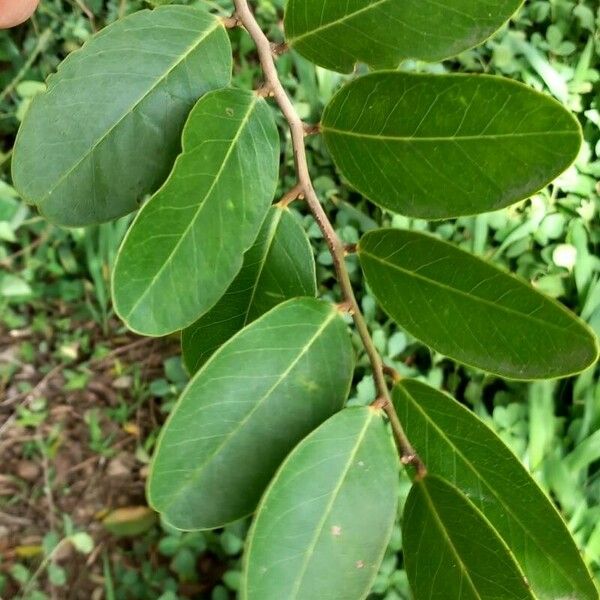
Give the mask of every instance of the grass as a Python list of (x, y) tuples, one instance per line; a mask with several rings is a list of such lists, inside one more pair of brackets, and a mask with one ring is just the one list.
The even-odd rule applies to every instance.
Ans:
[[(110, 303), (109, 274), (118, 245), (128, 225), (128, 219), (84, 230), (61, 230), (47, 224), (20, 201), (10, 182), (9, 167), (14, 134), (30, 100), (63, 57), (105, 24), (144, 5), (140, 0), (44, 0), (33, 22), (0, 36), (0, 366), (0, 598), (67, 598), (148, 599), (207, 598), (222, 600), (235, 596), (247, 521), (216, 532), (182, 534), (158, 523), (144, 511), (144, 482), (158, 429), (187, 379), (178, 356), (178, 339), (145, 340), (129, 334), (115, 318)], [(530, 0), (511, 26), (481, 47), (443, 65), (404, 64), (407, 69), (487, 72), (510, 76), (555, 96), (578, 114), (587, 141), (575, 165), (560, 179), (528, 201), (501, 212), (432, 224), (379, 211), (342, 185), (317, 135), (310, 138), (310, 158), (316, 186), (345, 242), (354, 243), (379, 220), (393, 226), (432, 231), (466, 249), (506, 266), (579, 313), (600, 333), (600, 201), (600, 12), (594, 0)], [(450, 391), (496, 429), (557, 503), (591, 567), (600, 575), (600, 386), (596, 369), (562, 382), (512, 383), (462, 367), (429, 351), (385, 318), (362, 283), (357, 263), (349, 264), (379, 350), (396, 370)], [(291, 52), (279, 58), (280, 72), (304, 119), (314, 123), (343, 77), (314, 67)], [(401, 532), (397, 525), (371, 598), (391, 600), (410, 598), (401, 555)], [(237, 85), (248, 87), (261, 83), (249, 37), (238, 30), (231, 32), (235, 50)], [(337, 294), (330, 259), (316, 226), (305, 216), (305, 226), (317, 246), (318, 276), (322, 295), (333, 298)], [(366, 359), (361, 357), (351, 403), (366, 404), (375, 395)], [(259, 15), (274, 40), (281, 40), (278, 24), (281, 1), (259, 0)], [(292, 158), (288, 155), (284, 185), (293, 184)]]

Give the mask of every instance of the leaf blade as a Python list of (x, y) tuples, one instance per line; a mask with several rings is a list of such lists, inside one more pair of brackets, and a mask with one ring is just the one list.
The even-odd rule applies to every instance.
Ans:
[(513, 81), (491, 76), (429, 75), (382, 71), (358, 78), (340, 90), (326, 107), (322, 121), (324, 139), (338, 169), (358, 191), (380, 206), (405, 215), (429, 219), (440, 219), (480, 213), (500, 209), (532, 195), (561, 174), (576, 158), (582, 142), (580, 126), (573, 116), (557, 102)]
[[(275, 470), (295, 444), (323, 421), (342, 407), (348, 393), (353, 370), (353, 353), (345, 325), (334, 307), (324, 302), (308, 298), (288, 301), (276, 307), (243, 330), (217, 351), (192, 380), (163, 428), (152, 464), (148, 493), (151, 505), (176, 527), (183, 529), (206, 529), (218, 527), (249, 514), (254, 508)], [(177, 490), (172, 488), (177, 479)]]
[(425, 598), (433, 599), (460, 598), (464, 600), (485, 600), (495, 598), (506, 600), (534, 600), (525, 578), (506, 545), (486, 519), (466, 497), (446, 481), (434, 476), (427, 476), (422, 480), (414, 483), (405, 506), (403, 522), (403, 544), (407, 575), (416, 599)]
[(206, 314), (182, 332), (182, 349), (184, 361), (190, 373), (196, 372), (214, 351), (242, 328), (281, 302), (294, 297), (316, 295), (316, 284), (315, 263), (310, 243), (303, 229), (288, 209), (275, 206), (270, 210), (254, 245), (244, 256), (244, 266), (220, 301)]
[(408, 437), (427, 466), (429, 473), (446, 479), (464, 493), (484, 515), (509, 547), (525, 574), (535, 595), (542, 600), (571, 597), (583, 600), (598, 600), (598, 595), (589, 573), (563, 520), (554, 506), (514, 455), (494, 433), (474, 415), (449, 396), (414, 380), (406, 380), (394, 386), (393, 401)]
[(248, 542), (241, 593), (243, 600), (273, 600), (283, 598), (309, 599), (316, 598), (365, 598), (382, 558), (394, 521), (397, 503), (397, 479), (398, 461), (395, 448), (379, 411), (368, 407), (345, 409), (331, 418), (299, 444), (281, 467), (262, 500)]
[(598, 350), (596, 337), (584, 323), (556, 302), (545, 297), (522, 281), (492, 265), (432, 236), (415, 232), (395, 230), (378, 230), (365, 235), (359, 243), (358, 251), (361, 264), (372, 291), (386, 312), (407, 331), (436, 350), (463, 363), (509, 378), (524, 380), (567, 376), (584, 369), (597, 360)]
[[(71, 54), (48, 81), (48, 90), (34, 99), (17, 137), (12, 170), (16, 187), (27, 201), (36, 205), (46, 218), (59, 225), (78, 226), (107, 221), (135, 210), (145, 195), (154, 191), (166, 177), (179, 149), (181, 127), (193, 103), (207, 91), (228, 85), (231, 74), (231, 49), (225, 29), (216, 17), (198, 8), (169, 6), (150, 11), (140, 11), (102, 30), (78, 51)], [(149, 29), (153, 31), (152, 37), (143, 33)]]
[(185, 328), (214, 306), (224, 293), (241, 268), (244, 253), (253, 243), (271, 203), (278, 177), (279, 139), (273, 116), (266, 102), (251, 92), (233, 89), (212, 91), (201, 99), (191, 113), (184, 130), (183, 149), (168, 180), (140, 211), (125, 238), (118, 253), (113, 274), (113, 297), (116, 311), (131, 329), (146, 335), (160, 336)]

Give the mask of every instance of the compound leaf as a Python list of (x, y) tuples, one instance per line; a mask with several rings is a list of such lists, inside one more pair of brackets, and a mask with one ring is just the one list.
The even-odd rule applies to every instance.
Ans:
[(453, 56), (484, 41), (503, 25), (522, 4), (522, 0), (444, 0), (433, 2), (418, 0), (353, 0), (345, 2), (338, 0), (288, 0), (285, 18), (286, 37), (290, 45), (308, 59), (323, 67), (342, 72), (351, 72), (356, 62), (363, 62), (375, 68), (397, 67), (402, 59), (411, 58), (434, 62)]
[(291, 300), (279, 305), (244, 329), (218, 350), (195, 376), (179, 400), (162, 431), (152, 465), (148, 494), (151, 505), (173, 526), (186, 530), (217, 528), (251, 513), (278, 467), (293, 447), (310, 432), (341, 408), (347, 396), (353, 372), (353, 352), (346, 326), (336, 308), (326, 302), (306, 298)]
[(339, 170), (357, 190), (384, 208), (407, 215), (430, 219), (440, 219), (496, 210), (527, 198), (557, 177), (576, 159), (581, 143), (581, 129), (575, 118), (556, 101), (516, 82), (492, 76), (436, 75), (384, 72), (361, 77), (342, 88), (329, 103), (323, 116), (322, 127), (326, 144)]
[(472, 503), (458, 490), (447, 482), (434, 476), (428, 476), (413, 485), (405, 506), (403, 522), (403, 546), (406, 570), (415, 599), (444, 600), (451, 598), (463, 600), (534, 600), (525, 578), (510, 551), (498, 534)]
[(396, 451), (380, 411), (366, 407), (345, 409), (331, 418), (296, 447), (278, 472), (261, 502), (247, 543), (244, 574), (241, 587), (241, 600), (279, 600), (284, 599), (309, 600), (360, 599), (365, 598), (381, 562), (390, 537), (397, 510), (398, 462)]
[(207, 311), (221, 298), (241, 268), (245, 251), (253, 244), (273, 198), (278, 179), (279, 137), (271, 110), (264, 100), (250, 91), (223, 89), (206, 94), (193, 109), (184, 128), (183, 149), (168, 180), (141, 210), (124, 240), (115, 263), (113, 290), (116, 311), (131, 329), (146, 335), (160, 336), (185, 328)]
[(579, 600), (598, 600), (598, 595), (589, 573), (564, 522), (556, 509), (507, 446), (470, 411), (448, 396), (419, 382), (404, 380), (393, 389), (393, 401), (408, 437), (427, 466), (429, 473), (444, 478), (461, 490), (485, 517), (507, 544), (525, 574), (535, 596), (541, 599), (575, 598)]
[(525, 380), (567, 376), (585, 369), (597, 359), (598, 351), (596, 336), (582, 321), (559, 304), (536, 291), (524, 282), (492, 265), (452, 245), (422, 233), (389, 229), (369, 232), (361, 239), (358, 249), (361, 264), (370, 287), (384, 310), (404, 329), (439, 352), (459, 361), (505, 377)]
[(12, 164), (14, 182), (23, 198), (36, 206), (46, 218), (60, 225), (79, 226), (106, 221), (126, 214), (138, 208), (145, 195), (154, 192), (168, 174), (180, 147), (180, 133), (189, 111), (198, 98), (210, 90), (228, 85), (231, 77), (231, 49), (227, 34), (220, 20), (202, 9), (182, 6), (169, 6), (150, 11), (141, 11), (108, 26), (65, 60), (48, 82), (48, 90), (34, 98), (18, 134)]
[(304, 296), (315, 296), (316, 289), (314, 256), (308, 238), (298, 221), (288, 209), (274, 205), (268, 214), (255, 243), (245, 255), (242, 269), (225, 294), (212, 309), (192, 325), (182, 332), (182, 350), (185, 363), (190, 373), (196, 372), (214, 351), (238, 331), (278, 304), (290, 298)]

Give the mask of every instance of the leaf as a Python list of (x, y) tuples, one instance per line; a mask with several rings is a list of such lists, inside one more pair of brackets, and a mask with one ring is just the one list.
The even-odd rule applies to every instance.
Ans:
[(414, 232), (395, 230), (378, 230), (367, 234), (361, 239), (358, 249), (361, 264), (372, 292), (386, 312), (404, 329), (439, 352), (459, 361), (505, 377), (525, 380), (568, 376), (584, 369), (596, 361), (598, 354), (597, 341), (592, 331), (580, 320), (555, 301), (545, 297), (524, 282), (492, 265), (432, 236)]
[(183, 149), (168, 180), (140, 211), (124, 240), (118, 254), (113, 275), (113, 292), (116, 311), (131, 329), (146, 335), (160, 336), (185, 328), (210, 309), (223, 295), (241, 268), (244, 253), (254, 242), (272, 200), (278, 180), (279, 136), (271, 110), (264, 100), (250, 91), (223, 89), (206, 94), (192, 111), (184, 128)]
[(425, 463), (430, 474), (445, 478), (465, 494), (485, 516), (512, 551), (525, 574), (536, 597), (542, 600), (569, 598), (580, 600), (599, 600), (589, 573), (565, 524), (556, 509), (513, 454), (496, 435), (472, 413), (448, 396), (416, 381), (405, 380), (393, 389), (393, 401), (407, 435)]
[(219, 302), (206, 314), (182, 332), (182, 349), (185, 363), (190, 373), (197, 371), (213, 352), (238, 331), (284, 300), (295, 297), (316, 295), (315, 268), (313, 253), (306, 234), (296, 219), (287, 209), (276, 206), (270, 210), (253, 247), (245, 254), (243, 268)]
[(146, 194), (153, 192), (166, 177), (179, 150), (181, 128), (190, 109), (198, 98), (210, 90), (228, 85), (231, 75), (231, 50), (226, 31), (219, 19), (204, 10), (180, 5), (136, 13), (107, 27), (66, 59), (48, 82), (48, 91), (34, 97), (17, 137), (12, 164), (15, 185), (25, 200), (36, 205), (42, 214), (52, 222), (67, 226), (78, 226), (107, 221), (136, 210)]
[(433, 2), (414, 0), (355, 0), (344, 2), (337, 0), (288, 0), (285, 18), (286, 37), (290, 45), (308, 59), (325, 68), (347, 73), (352, 71), (356, 62), (363, 62), (376, 69), (397, 67), (402, 59), (411, 58), (433, 62), (454, 56), (481, 43), (503, 25), (522, 4), (522, 0), (444, 0)]
[(523, 575), (506, 545), (489, 523), (471, 502), (453, 486), (439, 478), (430, 476), (414, 483), (405, 506), (403, 522), (403, 545), (406, 571), (415, 599), (445, 600), (455, 598), (462, 600), (534, 600)]
[(347, 408), (331, 418), (297, 446), (284, 463), (262, 499), (247, 543), (244, 571), (240, 594), (242, 600), (328, 600), (365, 598), (379, 567), (392, 531), (397, 508), (398, 472), (397, 454), (380, 411), (369, 407)]
[(580, 126), (573, 116), (556, 101), (516, 82), (491, 76), (435, 75), (383, 72), (361, 77), (342, 88), (328, 104), (321, 122), (326, 144), (339, 170), (357, 190), (382, 207), (405, 215), (430, 219), (440, 219), (496, 210), (529, 197), (562, 173), (576, 158), (582, 141)]
[(136, 537), (149, 530), (156, 523), (156, 513), (145, 506), (131, 506), (116, 509), (111, 511), (103, 518), (102, 523), (108, 531), (117, 536)]
[(341, 408), (347, 396), (353, 372), (353, 352), (346, 327), (336, 308), (325, 302), (307, 298), (291, 300), (278, 306), (244, 329), (217, 351), (192, 380), (175, 407), (162, 431), (152, 465), (148, 492), (150, 503), (171, 525), (184, 530), (216, 528), (250, 514), (279, 465), (295, 445), (321, 423)]

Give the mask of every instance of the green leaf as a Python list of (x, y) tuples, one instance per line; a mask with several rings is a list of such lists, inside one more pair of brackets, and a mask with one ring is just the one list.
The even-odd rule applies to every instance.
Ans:
[(429, 476), (413, 485), (405, 506), (403, 522), (403, 545), (406, 570), (415, 599), (444, 600), (451, 598), (463, 600), (534, 600), (523, 575), (506, 545), (486, 519), (468, 499), (454, 487), (445, 481), (436, 477)]
[(526, 576), (535, 595), (541, 599), (575, 598), (579, 600), (599, 600), (589, 573), (565, 524), (556, 509), (513, 454), (496, 435), (472, 413), (448, 396), (416, 381), (405, 380), (394, 388), (393, 400), (408, 437), (427, 466), (429, 473), (448, 480), (465, 494), (485, 516), (512, 551)]
[(326, 144), (339, 170), (357, 190), (384, 208), (410, 216), (432, 219), (447, 218), (496, 210), (528, 197), (542, 188), (560, 174), (576, 159), (581, 143), (581, 127), (571, 114), (554, 100), (516, 82), (491, 76), (435, 75), (383, 72), (361, 77), (342, 88), (329, 103), (323, 116), (322, 127)]
[(183, 149), (168, 180), (140, 211), (123, 242), (116, 261), (113, 278), (113, 292), (116, 311), (131, 329), (146, 335), (160, 336), (185, 328), (215, 305), (241, 269), (244, 252), (254, 243), (273, 197), (278, 179), (279, 137), (271, 109), (262, 98), (250, 91), (223, 89), (206, 94), (193, 109), (184, 128)]
[(17, 137), (12, 164), (15, 185), (25, 200), (36, 205), (44, 216), (55, 223), (67, 226), (78, 226), (110, 220), (135, 210), (146, 194), (153, 192), (166, 177), (179, 150), (181, 128), (193, 103), (207, 91), (228, 85), (231, 75), (231, 50), (227, 34), (220, 20), (202, 9), (173, 5), (150, 11), (141, 11), (106, 28), (66, 59), (48, 82), (48, 91), (34, 97)]
[(182, 333), (182, 349), (185, 363), (190, 373), (197, 371), (213, 352), (238, 331), (278, 304), (290, 298), (302, 296), (315, 296), (316, 290), (314, 257), (308, 238), (298, 221), (287, 209), (275, 206), (270, 211), (252, 248), (245, 255), (242, 269), (219, 302), (207, 313)]
[(161, 433), (151, 471), (148, 496), (151, 504), (173, 526), (186, 530), (216, 528), (251, 513), (279, 465), (296, 444), (321, 423), (341, 408), (347, 396), (353, 372), (353, 352), (346, 327), (336, 308), (328, 303), (309, 298), (291, 300), (278, 306), (244, 329), (214, 354), (192, 380), (175, 407)]
[(580, 371), (595, 362), (598, 356), (597, 341), (592, 331), (580, 320), (555, 301), (545, 297), (524, 282), (492, 265), (432, 236), (414, 232), (388, 229), (370, 232), (361, 239), (358, 249), (361, 264), (372, 292), (386, 312), (401, 326), (414, 336), (441, 353), (459, 361), (505, 377), (525, 380), (567, 376)]
[(411, 58), (433, 62), (454, 56), (481, 43), (503, 25), (522, 4), (522, 0), (444, 0), (433, 2), (424, 2), (420, 0), (355, 0), (344, 2), (337, 0), (288, 0), (285, 18), (286, 37), (290, 45), (308, 59), (325, 68), (346, 73), (352, 71), (356, 62), (363, 62), (377, 69), (397, 67), (402, 59)]
[(244, 574), (240, 592), (241, 600), (299, 600), (358, 599), (365, 598), (379, 567), (392, 532), (397, 509), (398, 463), (396, 451), (380, 411), (369, 407), (345, 409), (330, 419), (297, 446), (282, 466), (261, 501), (247, 544)]

